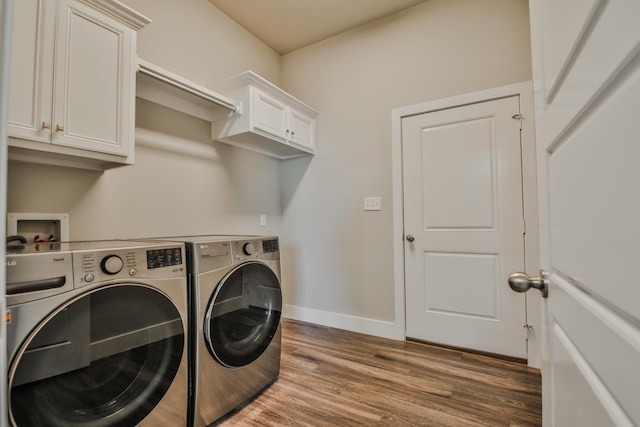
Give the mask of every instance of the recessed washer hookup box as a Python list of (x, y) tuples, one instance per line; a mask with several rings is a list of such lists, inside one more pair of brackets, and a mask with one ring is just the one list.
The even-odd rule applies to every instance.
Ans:
[(7, 236), (19, 235), (25, 237), (28, 243), (43, 241), (69, 241), (69, 214), (63, 213), (7, 213)]

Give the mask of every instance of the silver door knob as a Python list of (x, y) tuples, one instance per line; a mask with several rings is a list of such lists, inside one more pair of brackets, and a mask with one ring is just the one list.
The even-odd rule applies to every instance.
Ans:
[(517, 292), (525, 292), (532, 288), (539, 289), (545, 299), (548, 297), (548, 274), (541, 269), (539, 277), (531, 277), (525, 273), (521, 272), (512, 273), (508, 278), (508, 282), (511, 289)]
[(406, 235), (406, 240), (409, 242), (414, 242), (415, 238), (413, 235), (409, 234)]

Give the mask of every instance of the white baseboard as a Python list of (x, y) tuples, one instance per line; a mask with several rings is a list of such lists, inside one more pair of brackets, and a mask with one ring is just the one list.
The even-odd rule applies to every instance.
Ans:
[(290, 305), (283, 305), (283, 316), (287, 318), (355, 332), (370, 335), (397, 340), (405, 340), (404, 330), (395, 323), (366, 318), (347, 315)]

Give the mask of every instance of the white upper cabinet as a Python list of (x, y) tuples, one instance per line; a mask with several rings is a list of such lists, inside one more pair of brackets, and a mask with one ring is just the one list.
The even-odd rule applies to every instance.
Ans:
[(213, 122), (213, 139), (282, 159), (311, 155), (315, 153), (315, 120), (317, 113), (313, 109), (252, 72), (248, 71), (231, 78), (218, 86), (217, 91), (234, 100), (240, 107), (238, 114)]
[(14, 12), (9, 103), (9, 158), (15, 160), (98, 169), (133, 163), (134, 153), (135, 111), (136, 31), (151, 21), (115, 0), (21, 0), (14, 3)]

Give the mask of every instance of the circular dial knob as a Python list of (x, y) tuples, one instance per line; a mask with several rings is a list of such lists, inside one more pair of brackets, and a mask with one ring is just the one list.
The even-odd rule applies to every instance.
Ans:
[(245, 243), (243, 246), (243, 251), (245, 255), (251, 255), (255, 252), (255, 248), (253, 244), (251, 243)]
[(116, 274), (122, 270), (124, 264), (122, 260), (119, 256), (115, 255), (109, 255), (102, 260), (101, 264), (101, 268), (105, 273), (110, 274)]

